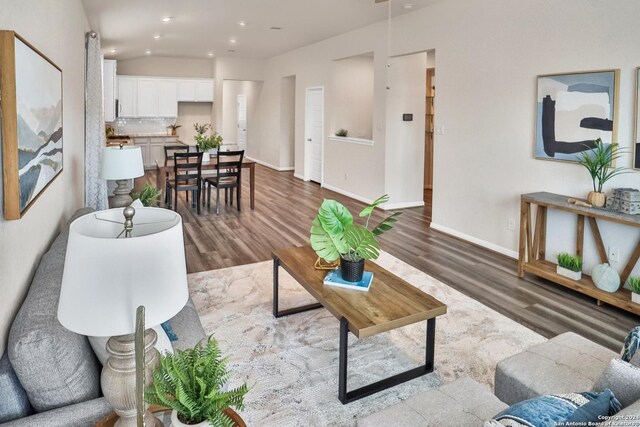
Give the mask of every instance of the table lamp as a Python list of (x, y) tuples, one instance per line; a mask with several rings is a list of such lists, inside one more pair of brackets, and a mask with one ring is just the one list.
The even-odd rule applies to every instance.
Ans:
[(106, 180), (116, 180), (117, 187), (114, 191), (114, 196), (110, 203), (112, 208), (129, 206), (133, 200), (130, 195), (131, 190), (127, 186), (128, 180), (139, 177), (144, 176), (144, 168), (142, 156), (142, 152), (140, 147), (125, 147), (121, 145), (118, 147), (108, 147), (103, 149), (100, 177)]
[[(95, 212), (81, 217), (70, 225), (69, 235), (58, 310), (58, 319), (63, 326), (76, 333), (89, 336), (111, 336), (106, 345), (109, 356), (102, 370), (101, 383), (103, 394), (119, 416), (118, 426), (137, 426), (137, 402), (141, 405), (142, 389), (136, 387), (135, 337), (137, 308), (143, 305), (147, 325), (155, 326), (172, 318), (184, 307), (188, 299), (187, 277), (181, 216), (172, 211), (158, 208), (128, 208)], [(146, 372), (146, 380), (140, 382), (150, 386), (153, 370), (159, 363), (158, 351), (153, 348), (157, 338), (154, 329), (145, 329), (144, 334), (144, 371), (139, 366), (138, 372)], [(148, 412), (144, 405), (144, 425), (153, 426), (159, 421)]]

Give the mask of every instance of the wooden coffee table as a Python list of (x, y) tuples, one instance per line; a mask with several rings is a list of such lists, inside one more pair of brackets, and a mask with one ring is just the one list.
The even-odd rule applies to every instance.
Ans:
[[(435, 322), (437, 316), (445, 314), (447, 310), (446, 305), (374, 263), (366, 261), (365, 269), (374, 273), (373, 283), (367, 292), (323, 285), (323, 280), (328, 271), (315, 269), (314, 264), (318, 256), (310, 246), (306, 246), (273, 251), (273, 315), (277, 318), (323, 307), (333, 314), (340, 322), (339, 367), (339, 385), (338, 396), (340, 401), (345, 404), (362, 398), (432, 372), (434, 367)], [(360, 339), (419, 322), (427, 320), (426, 337), (426, 360), (424, 365), (418, 367), (351, 391), (347, 391), (347, 355), (349, 331)], [(279, 310), (278, 301), (278, 283), (279, 267), (283, 268), (316, 299), (318, 303), (283, 310)]]

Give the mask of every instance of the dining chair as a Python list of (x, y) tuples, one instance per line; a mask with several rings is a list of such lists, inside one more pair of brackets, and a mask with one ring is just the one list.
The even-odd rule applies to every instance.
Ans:
[(238, 151), (218, 151), (217, 155), (216, 176), (205, 179), (207, 195), (207, 206), (210, 207), (211, 197), (211, 186), (216, 187), (216, 214), (219, 214), (220, 189), (230, 190), (230, 202), (233, 206), (233, 192), (236, 188), (237, 198), (237, 208), (240, 212), (241, 192), (241, 173), (244, 150)]
[[(175, 152), (173, 156), (174, 158), (174, 175), (168, 182), (168, 192), (169, 196), (168, 203), (169, 208), (173, 208), (177, 212), (178, 198), (178, 192), (181, 191), (193, 192), (193, 201), (196, 206), (198, 215), (200, 212), (202, 189), (201, 171), (202, 167), (202, 157), (203, 153), (183, 152)], [(172, 203), (172, 199), (175, 199), (175, 203)]]
[(172, 173), (167, 167), (169, 162), (174, 160), (173, 155), (177, 152), (189, 152), (189, 146), (185, 145), (167, 145), (163, 147), (164, 149), (164, 156), (165, 178), (165, 186), (164, 190), (165, 194), (165, 204), (168, 204), (169, 197), (168, 184)]

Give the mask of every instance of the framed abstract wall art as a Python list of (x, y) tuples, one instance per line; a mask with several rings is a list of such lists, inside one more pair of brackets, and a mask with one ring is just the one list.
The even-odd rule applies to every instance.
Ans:
[(0, 103), (0, 125), (1, 129), (4, 206), (4, 215), (7, 220), (20, 219), (62, 171), (63, 163), (62, 71), (50, 60), (13, 31), (0, 31), (0, 92), (2, 96)]
[(619, 70), (604, 70), (539, 76), (537, 91), (537, 114), (535, 148), (535, 158), (539, 159), (575, 162), (580, 153), (587, 151), (595, 146), (594, 141), (600, 137), (605, 144), (617, 143)]

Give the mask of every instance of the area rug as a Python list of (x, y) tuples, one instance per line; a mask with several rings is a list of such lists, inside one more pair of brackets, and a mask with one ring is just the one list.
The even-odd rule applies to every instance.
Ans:
[[(492, 388), (496, 362), (546, 340), (542, 336), (498, 313), (386, 253), (382, 253), (377, 263), (402, 278), (448, 305), (448, 314), (437, 318), (436, 326), (435, 372), (377, 394), (346, 405), (341, 404), (337, 397), (338, 373), (339, 323), (325, 308), (277, 319), (272, 316), (272, 262), (265, 262), (193, 274), (189, 275), (190, 292), (206, 331), (218, 340), (224, 353), (228, 355), (232, 372), (231, 387), (244, 380), (252, 387), (245, 400), (246, 408), (241, 414), (249, 426), (352, 426), (357, 419), (382, 409), (421, 392), (466, 375)], [(349, 334), (348, 385), (350, 390), (424, 363), (426, 321), (400, 329), (360, 340)], [(312, 302), (313, 298), (284, 271), (280, 268), (280, 310)]]

